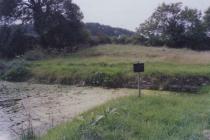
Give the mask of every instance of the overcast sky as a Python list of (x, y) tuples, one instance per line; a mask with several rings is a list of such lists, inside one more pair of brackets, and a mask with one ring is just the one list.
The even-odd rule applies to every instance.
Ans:
[(192, 8), (196, 8), (201, 10), (203, 11), (210, 7), (210, 0), (72, 0), (79, 5), (85, 17), (84, 20), (86, 22), (98, 22), (103, 24), (110, 25), (116, 27), (121, 27), (126, 28), (131, 30), (135, 30), (135, 28), (139, 26), (140, 22), (141, 23), (150, 16), (156, 7), (163, 2), (169, 3), (174, 2), (178, 2), (182, 1), (184, 5), (188, 6)]

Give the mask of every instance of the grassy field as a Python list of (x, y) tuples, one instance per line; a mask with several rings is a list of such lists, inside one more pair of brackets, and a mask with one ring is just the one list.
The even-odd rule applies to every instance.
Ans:
[[(171, 77), (167, 79), (173, 79), (173, 77), (181, 77), (181, 79), (188, 77), (198, 77), (202, 76), (205, 77), (210, 78), (210, 52), (197, 52), (189, 50), (183, 49), (175, 49), (148, 47), (128, 45), (102, 45), (104, 46), (99, 46), (82, 50), (74, 54), (68, 56), (39, 61), (34, 62), (30, 67), (34, 80), (50, 83), (72, 84), (85, 83), (85, 85), (97, 86), (116, 87), (132, 87), (127, 85), (132, 82), (136, 80), (136, 76), (133, 72), (132, 68), (132, 64), (139, 61), (145, 62), (145, 72), (141, 75), (144, 77), (149, 77), (150, 81), (155, 81), (153, 80), (156, 76), (157, 81), (152, 84), (155, 85), (164, 81), (168, 81), (165, 79), (160, 82), (160, 76)], [(169, 83), (175, 83), (171, 80), (168, 80)], [(191, 81), (193, 81), (199, 81), (195, 79)], [(168, 85), (165, 82), (164, 85)], [(192, 83), (194, 82), (187, 82)]]
[[(74, 121), (61, 125), (49, 131), (48, 134), (42, 137), (41, 140), (59, 140), (63, 139), (68, 140), (204, 140), (204, 130), (210, 129), (210, 94), (208, 93), (209, 89), (208, 90), (204, 90), (206, 94), (195, 95), (187, 94), (178, 94), (169, 92), (151, 91), (144, 91), (143, 97), (139, 98), (133, 96), (124, 98), (117, 100), (112, 101), (102, 106), (83, 114), (77, 118), (74, 119)], [(130, 92), (136, 92), (138, 91), (132, 90)]]
[(33, 66), (33, 74), (36, 76), (40, 76), (44, 75), (46, 76), (65, 77), (72, 76), (79, 77), (83, 78), (89, 74), (96, 72), (102, 72), (112, 74), (119, 73), (123, 73), (128, 75), (132, 75), (132, 64), (139, 61), (145, 62), (146, 66), (145, 74), (162, 73), (170, 75), (174, 75), (178, 74), (183, 75), (205, 75), (210, 76), (210, 52), (197, 52), (189, 50), (180, 49), (176, 49), (160, 48), (150, 47), (122, 45), (106, 45), (102, 46), (99, 46), (92, 48), (82, 50), (75, 54), (71, 55), (61, 58), (57, 58), (44, 61), (35, 62)]

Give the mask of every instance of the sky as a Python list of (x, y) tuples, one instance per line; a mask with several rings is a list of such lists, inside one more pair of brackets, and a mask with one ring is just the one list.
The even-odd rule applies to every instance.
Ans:
[(136, 27), (138, 27), (140, 23), (143, 23), (154, 11), (157, 6), (164, 2), (166, 3), (179, 2), (183, 2), (183, 5), (188, 6), (192, 8), (196, 8), (200, 10), (205, 11), (209, 6), (210, 8), (210, 0), (73, 0), (74, 2), (75, 3), (79, 5), (84, 15), (84, 17), (83, 21), (86, 22), (98, 22), (105, 25), (110, 25), (114, 27), (120, 27), (128, 29), (135, 31)]

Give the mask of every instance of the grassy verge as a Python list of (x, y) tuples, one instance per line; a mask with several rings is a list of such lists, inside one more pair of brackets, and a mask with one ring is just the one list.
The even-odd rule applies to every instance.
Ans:
[[(141, 98), (132, 97), (128, 97), (112, 101), (102, 106), (83, 114), (71, 122), (61, 125), (56, 128), (49, 131), (46, 135), (41, 138), (41, 140), (59, 140), (63, 139), (68, 140), (137, 140), (176, 140), (187, 139), (200, 140), (204, 139), (203, 132), (204, 130), (209, 128), (210, 124), (210, 112), (209, 108), (210, 102), (210, 95), (208, 94), (191, 95), (191, 94), (186, 95), (184, 94), (171, 94), (170, 92), (148, 91), (143, 91), (147, 93)], [(208, 88), (206, 88), (202, 91), (206, 92)]]

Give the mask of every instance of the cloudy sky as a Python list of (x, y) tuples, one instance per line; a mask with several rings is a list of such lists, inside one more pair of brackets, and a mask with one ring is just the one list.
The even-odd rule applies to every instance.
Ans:
[(169, 3), (174, 2), (183, 2), (183, 4), (188, 6), (192, 8), (196, 8), (201, 10), (203, 11), (210, 7), (210, 0), (72, 0), (79, 5), (85, 17), (84, 20), (86, 22), (98, 22), (103, 24), (110, 25), (116, 27), (121, 27), (126, 28), (131, 30), (135, 30), (136, 27), (151, 15), (151, 14), (157, 6), (163, 2)]

